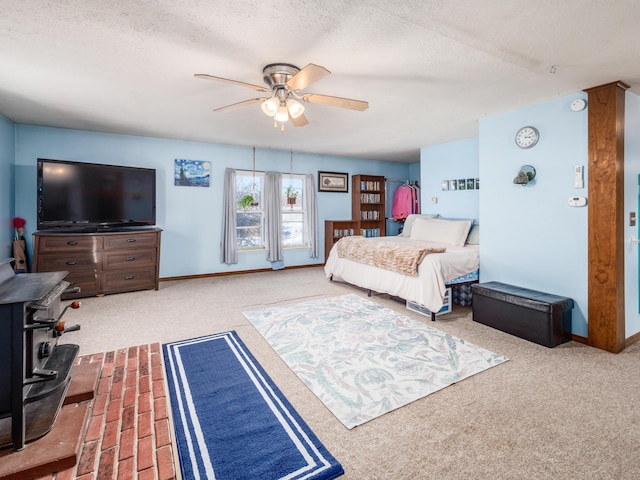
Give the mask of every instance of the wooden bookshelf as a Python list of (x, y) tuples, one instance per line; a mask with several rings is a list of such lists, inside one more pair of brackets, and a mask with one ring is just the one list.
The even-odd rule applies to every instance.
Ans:
[(325, 220), (325, 263), (327, 261), (330, 251), (335, 243), (341, 238), (345, 236), (360, 235), (360, 228), (358, 220)]
[(367, 237), (386, 236), (385, 203), (385, 176), (365, 175), (352, 175), (352, 219), (360, 222), (360, 235)]

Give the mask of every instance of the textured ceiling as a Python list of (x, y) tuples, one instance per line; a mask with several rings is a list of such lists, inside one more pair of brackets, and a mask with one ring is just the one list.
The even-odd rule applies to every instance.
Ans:
[[(483, 1), (407, 0), (326, 0), (206, 0), (100, 0), (0, 0), (0, 114), (17, 123), (228, 144), (407, 162), (418, 161), (420, 147), (477, 135), (478, 119), (618, 80), (629, 84), (633, 93), (640, 93), (640, 2), (592, 0)], [(305, 103), (309, 125), (295, 128), (289, 122), (281, 133), (256, 104), (220, 114), (212, 109), (259, 96), (255, 91), (236, 85), (193, 78), (196, 72), (262, 85), (262, 67), (275, 62), (292, 63), (301, 68), (311, 62), (325, 67), (333, 73), (303, 91), (369, 101), (370, 108), (363, 112)]]

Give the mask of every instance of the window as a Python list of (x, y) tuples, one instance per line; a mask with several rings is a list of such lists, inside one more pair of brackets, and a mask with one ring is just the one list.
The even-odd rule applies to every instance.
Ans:
[[(265, 235), (264, 214), (264, 199), (263, 195), (264, 173), (258, 172), (236, 171), (237, 228), (237, 246), (240, 251), (267, 248)], [(309, 245), (308, 215), (306, 211), (305, 186), (305, 175), (284, 174), (282, 178), (281, 194), (283, 248), (305, 247)]]
[[(304, 189), (305, 181), (304, 175), (284, 175), (282, 179), (282, 195), (283, 199), (282, 216), (282, 222), (283, 248), (309, 246), (308, 235), (308, 230), (305, 193)], [(290, 200), (292, 194), (296, 196)]]
[(264, 179), (264, 174), (260, 173), (246, 172), (237, 171), (236, 176), (236, 198), (238, 206), (236, 217), (237, 219), (237, 247), (244, 250), (260, 248), (264, 248), (264, 215), (262, 197), (262, 187)]

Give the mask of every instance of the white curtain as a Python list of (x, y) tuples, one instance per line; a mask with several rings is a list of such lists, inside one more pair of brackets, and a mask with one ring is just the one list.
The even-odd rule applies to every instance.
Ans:
[(236, 169), (226, 168), (225, 173), (223, 199), (222, 234), (221, 239), (221, 262), (227, 264), (238, 264), (237, 237), (236, 200)]
[(313, 174), (307, 174), (305, 177), (306, 209), (307, 209), (309, 233), (310, 251), (310, 258), (318, 258), (319, 254), (318, 253), (319, 249), (318, 244), (318, 223), (317, 202), (314, 178)]
[(282, 174), (279, 172), (266, 172), (265, 177), (264, 195), (265, 203), (264, 207), (266, 234), (268, 246), (268, 252), (267, 259), (272, 262), (283, 262), (282, 233), (282, 217), (281, 180)]

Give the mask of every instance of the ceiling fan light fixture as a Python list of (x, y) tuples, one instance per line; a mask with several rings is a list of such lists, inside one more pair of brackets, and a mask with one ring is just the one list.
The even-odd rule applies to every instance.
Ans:
[(276, 112), (274, 118), (277, 122), (285, 122), (289, 119), (289, 115), (286, 104), (285, 102), (282, 102), (279, 107), (278, 107)]
[(309, 124), (304, 114), (305, 108), (301, 102), (332, 106), (361, 111), (368, 109), (368, 102), (346, 98), (312, 93), (301, 93), (309, 86), (332, 72), (323, 67), (310, 63), (301, 69), (293, 65), (284, 63), (273, 63), (265, 66), (263, 70), (263, 80), (267, 87), (236, 80), (204, 74), (195, 74), (196, 78), (208, 79), (240, 86), (267, 94), (265, 95), (213, 109), (217, 112), (225, 112), (246, 106), (260, 103), (264, 113), (274, 120), (276, 128), (279, 122), (284, 129), (284, 122), (291, 121), (294, 127), (301, 127)]
[(303, 105), (299, 102), (294, 99), (287, 99), (287, 107), (289, 115), (294, 119), (298, 118), (303, 114), (305, 109)]
[(272, 97), (268, 99), (263, 102), (261, 107), (264, 113), (268, 116), (273, 117), (276, 113), (278, 109), (279, 105), (277, 101), (277, 100)]

